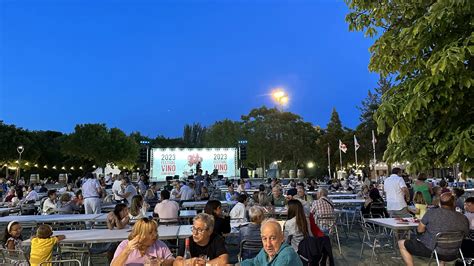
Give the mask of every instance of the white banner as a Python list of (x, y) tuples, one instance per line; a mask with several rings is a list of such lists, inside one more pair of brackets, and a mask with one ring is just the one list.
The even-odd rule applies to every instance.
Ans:
[(198, 163), (201, 163), (201, 168), (203, 172), (207, 171), (211, 174), (215, 168), (218, 170), (218, 174), (230, 177), (236, 176), (237, 164), (237, 148), (211, 148), (193, 149), (187, 148), (183, 149), (175, 148), (153, 148), (151, 151), (151, 169), (150, 174), (152, 182), (157, 181), (166, 181), (166, 176), (173, 176), (177, 175), (181, 177), (187, 177), (196, 174), (196, 167)]

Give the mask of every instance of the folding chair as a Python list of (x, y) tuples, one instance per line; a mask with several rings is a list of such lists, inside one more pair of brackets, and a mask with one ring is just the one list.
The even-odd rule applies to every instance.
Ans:
[(388, 253), (393, 251), (392, 240), (391, 236), (377, 231), (375, 227), (371, 224), (365, 222), (361, 222), (362, 230), (364, 234), (362, 241), (360, 253), (360, 259), (362, 259), (364, 249), (364, 245), (365, 245), (372, 249), (371, 257), (369, 265), (372, 265), (374, 254), (376, 257), (378, 253), (375, 252), (375, 249), (379, 249)]
[(243, 251), (248, 251), (252, 253), (250, 254), (258, 254), (258, 251), (259, 253), (263, 246), (262, 240), (261, 242), (260, 238), (259, 240), (242, 240), (240, 243), (239, 248), (239, 252), (238, 256), (239, 262), (248, 258), (251, 258), (251, 256), (243, 256)]
[(465, 259), (461, 249), (462, 242), (464, 238), (464, 234), (461, 232), (441, 232), (436, 235), (435, 240), (435, 247), (430, 257), (429, 264), (430, 265), (434, 254), (438, 266), (440, 265), (440, 261), (438, 253), (442, 250), (445, 251), (451, 251), (452, 253), (457, 255), (448, 261), (452, 261), (458, 259), (460, 255), (464, 265), (467, 265)]
[(329, 236), (334, 235), (336, 236), (339, 252), (342, 256), (342, 251), (341, 247), (340, 242), (337, 225), (337, 218), (336, 214), (326, 214), (322, 215), (318, 214), (316, 217), (316, 222), (319, 227), (319, 228), (323, 229), (324, 228), (328, 228), (329, 230)]

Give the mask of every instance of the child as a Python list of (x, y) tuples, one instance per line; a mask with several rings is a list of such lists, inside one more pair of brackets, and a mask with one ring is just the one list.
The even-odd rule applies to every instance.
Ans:
[(4, 247), (9, 250), (21, 250), (22, 242), (22, 238), (21, 234), (22, 232), (22, 228), (19, 222), (14, 221), (10, 221), (12, 222), (9, 222), (5, 230), (3, 244), (4, 242)]
[(40, 225), (37, 230), (36, 237), (33, 237), (31, 241), (31, 247), (30, 262), (31, 266), (38, 266), (41, 262), (48, 261), (52, 261), (52, 253), (54, 245), (66, 237), (63, 235), (53, 236), (53, 231), (50, 225)]
[(435, 208), (439, 207), (441, 191), (442, 191), (442, 188), (438, 186), (434, 187), (433, 189), (432, 206)]
[(425, 200), (421, 191), (417, 191), (414, 196), (413, 203), (414, 201), (415, 207), (415, 217), (419, 219), (422, 219), (427, 210), (427, 205)]

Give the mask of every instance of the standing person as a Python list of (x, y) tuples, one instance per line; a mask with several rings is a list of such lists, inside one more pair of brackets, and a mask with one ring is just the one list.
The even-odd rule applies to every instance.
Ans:
[(55, 245), (60, 241), (65, 239), (64, 235), (53, 236), (53, 231), (50, 225), (43, 224), (38, 227), (36, 234), (36, 236), (32, 238), (31, 242), (31, 246), (30, 261), (31, 266), (37, 266), (41, 263), (45, 261), (52, 261), (52, 252)]
[(410, 194), (408, 189), (403, 178), (398, 175), (402, 172), (400, 168), (393, 168), (390, 176), (385, 180), (384, 185), (384, 190), (386, 194), (387, 204), (387, 210), (391, 217), (409, 217), (410, 215), (407, 207), (407, 203), (410, 199)]
[(107, 175), (106, 176), (104, 181), (105, 181), (106, 190), (107, 189), (108, 189), (112, 187), (113, 181), (113, 175), (111, 172)]
[(90, 172), (86, 174), (86, 180), (82, 186), (82, 191), (84, 199), (85, 214), (101, 214), (101, 199), (100, 199), (102, 192), (102, 188), (97, 180), (93, 174)]
[(120, 174), (113, 183), (112, 188), (112, 192), (114, 195), (114, 199), (116, 203), (123, 203), (124, 200), (125, 199), (118, 194), (122, 191), (121, 185), (122, 183), (123, 176), (124, 175)]
[(432, 199), (431, 195), (433, 194), (431, 183), (426, 183), (427, 177), (425, 173), (420, 173), (417, 178), (417, 179), (413, 185), (413, 191), (415, 194), (418, 190), (419, 191), (421, 192), (427, 204), (427, 205), (431, 205)]

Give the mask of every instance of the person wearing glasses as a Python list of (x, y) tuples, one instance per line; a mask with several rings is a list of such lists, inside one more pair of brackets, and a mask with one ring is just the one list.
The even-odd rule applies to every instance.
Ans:
[(110, 266), (135, 265), (142, 265), (151, 258), (161, 261), (162, 265), (172, 265), (175, 259), (170, 250), (165, 243), (158, 239), (158, 225), (156, 221), (146, 218), (142, 218), (137, 221), (133, 227), (132, 231), (129, 235), (127, 240), (122, 241), (117, 248), (115, 252), (114, 257)]
[[(214, 216), (204, 213), (199, 213), (193, 218), (192, 235), (189, 242), (190, 246), (191, 259), (188, 259), (187, 263), (191, 263), (191, 265), (200, 264), (207, 264), (227, 265), (229, 256), (225, 245), (225, 241), (223, 237), (213, 232), (214, 222)], [(184, 255), (185, 249), (184, 245), (180, 245), (179, 255), (176, 259), (174, 265), (183, 265), (184, 260), (182, 256)]]

